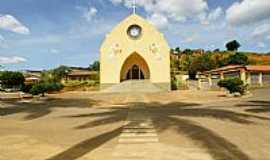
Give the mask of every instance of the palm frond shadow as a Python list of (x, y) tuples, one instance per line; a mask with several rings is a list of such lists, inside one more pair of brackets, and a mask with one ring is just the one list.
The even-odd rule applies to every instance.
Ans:
[(245, 110), (246, 112), (257, 113), (263, 113), (270, 112), (270, 101), (263, 101), (257, 100), (255, 101), (250, 101), (240, 104), (239, 104), (235, 106), (246, 108)]
[(32, 120), (43, 117), (51, 113), (56, 108), (89, 108), (98, 102), (94, 100), (88, 99), (68, 99), (54, 98), (50, 98), (50, 99), (42, 101), (38, 103), (31, 102), (29, 103), (23, 103), (11, 101), (7, 101), (3, 102), (3, 105), (11, 105), (11, 107), (1, 108), (0, 109), (0, 116), (6, 116), (21, 113), (27, 113), (27, 114), (24, 118), (24, 120)]
[(88, 139), (79, 143), (64, 151), (52, 157), (47, 159), (48, 160), (74, 160), (79, 158), (92, 151), (105, 143), (110, 140), (120, 135), (122, 128), (117, 128), (109, 132), (105, 133), (102, 134), (93, 138)]
[(230, 142), (224, 138), (220, 136), (214, 132), (192, 121), (179, 118), (171, 118), (167, 120), (169, 121), (177, 127), (176, 129), (179, 134), (183, 134), (190, 138), (194, 142), (199, 146), (204, 149), (211, 155), (213, 159), (219, 160), (223, 159), (226, 160), (230, 159), (237, 160), (250, 160), (249, 156), (248, 156), (235, 145)]
[[(270, 121), (270, 118), (259, 116), (235, 112), (223, 109), (219, 109), (200, 107), (200, 104), (188, 103), (181, 103), (177, 102), (175, 103), (163, 104), (156, 102), (152, 102), (150, 103), (128, 103), (125, 107), (111, 108), (110, 107), (111, 111), (108, 111), (96, 113), (90, 113), (75, 115), (70, 115), (65, 118), (98, 118), (85, 124), (75, 127), (75, 129), (83, 129), (101, 126), (119, 122), (124, 120), (128, 112), (127, 108), (133, 107), (132, 110), (139, 113), (143, 113), (146, 107), (150, 115), (153, 119), (154, 124), (159, 132), (163, 132), (170, 127), (176, 127), (179, 134), (183, 134), (188, 136), (191, 140), (196, 142), (209, 153), (214, 159), (218, 160), (222, 159), (247, 160), (251, 159), (244, 153), (238, 147), (219, 135), (203, 126), (189, 120), (183, 119), (186, 117), (203, 117), (215, 119), (223, 121), (225, 120), (234, 123), (243, 124), (241, 125), (257, 124), (252, 120), (256, 119)], [(195, 131), (201, 134), (194, 134)], [(143, 106), (145, 107), (138, 107)]]

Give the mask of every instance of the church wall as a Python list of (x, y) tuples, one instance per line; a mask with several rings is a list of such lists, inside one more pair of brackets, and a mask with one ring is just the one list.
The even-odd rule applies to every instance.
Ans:
[[(131, 54), (135, 52), (139, 54), (146, 62), (149, 68), (150, 72), (150, 82), (158, 84), (164, 84), (161, 86), (168, 86), (170, 83), (170, 59), (169, 55), (170, 49), (167, 43), (162, 34), (157, 31), (153, 26), (146, 21), (140, 17), (136, 15), (132, 15), (125, 20), (116, 27), (111, 33), (107, 35), (105, 40), (101, 47), (100, 51), (101, 73), (101, 84), (105, 86), (120, 83), (120, 75), (122, 67), (125, 61)], [(142, 35), (139, 39), (135, 40), (130, 38), (127, 34), (127, 28), (133, 24), (139, 24), (142, 28)]]

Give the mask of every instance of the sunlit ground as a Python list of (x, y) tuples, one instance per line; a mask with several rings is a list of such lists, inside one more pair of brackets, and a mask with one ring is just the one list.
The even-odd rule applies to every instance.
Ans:
[[(182, 92), (147, 94), (104, 94), (75, 92), (49, 96), (49, 99), (28, 103), (9, 101), (0, 101), (0, 160), (73, 160), (77, 159), (84, 160), (102, 160), (121, 159), (121, 155), (127, 155), (136, 154), (137, 159), (170, 160), (251, 160), (270, 160), (270, 89), (263, 89), (253, 92), (254, 96), (250, 98), (224, 98), (220, 92)], [(129, 144), (119, 145), (119, 138), (131, 110), (138, 115), (147, 112), (157, 134), (159, 142), (148, 144)]]

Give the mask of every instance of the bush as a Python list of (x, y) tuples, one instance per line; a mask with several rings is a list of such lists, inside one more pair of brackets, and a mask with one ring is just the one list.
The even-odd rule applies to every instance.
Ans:
[(59, 91), (62, 89), (63, 89), (63, 85), (60, 83), (38, 83), (40, 84), (36, 84), (31, 87), (33, 88), (31, 88), (29, 93), (33, 95), (37, 95), (42, 94), (44, 97), (44, 94), (48, 92)]
[(46, 85), (48, 93), (49, 92), (58, 91), (62, 90), (64, 86), (60, 83), (47, 83)]
[(29, 93), (34, 84), (29, 84), (25, 85), (21, 85), (20, 89), (22, 92)]
[(231, 93), (237, 93), (237, 92), (241, 94), (241, 95), (245, 94), (247, 87), (240, 78), (228, 78), (230, 79), (221, 80), (218, 82), (218, 86), (221, 87), (225, 88)]
[(178, 88), (177, 84), (177, 80), (173, 79), (172, 81), (171, 79), (171, 90), (177, 90)]
[(0, 76), (0, 80), (2, 84), (2, 87), (5, 88), (10, 88), (19, 87), (24, 84), (24, 79), (25, 81), (23, 74), (19, 72), (5, 71), (3, 72), (1, 72)]
[(30, 90), (30, 92), (29, 93), (33, 95), (38, 95), (42, 94), (43, 97), (44, 95), (48, 90), (48, 88), (46, 84), (44, 83), (40, 83), (38, 84), (34, 84)]

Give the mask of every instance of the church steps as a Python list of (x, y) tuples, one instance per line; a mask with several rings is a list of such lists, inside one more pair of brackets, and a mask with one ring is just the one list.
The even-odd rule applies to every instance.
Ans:
[(130, 81), (125, 81), (119, 84), (117, 84), (108, 88), (102, 91), (104, 92), (111, 93), (115, 92), (116, 93), (126, 92), (126, 93), (130, 92), (131, 93), (141, 93), (139, 92), (147, 93), (160, 92), (163, 90), (153, 84), (148, 80), (128, 80)]

